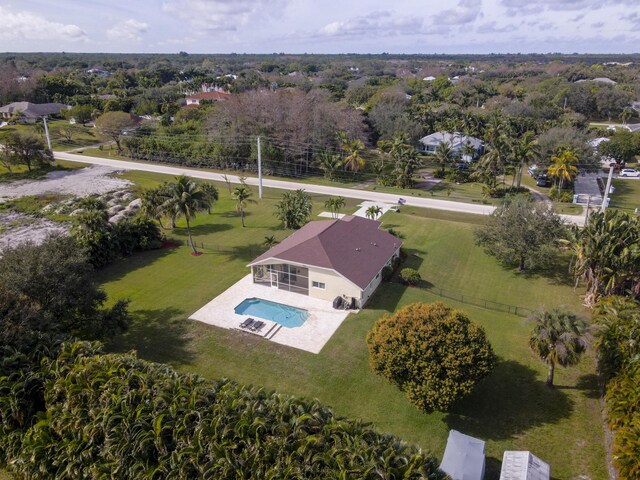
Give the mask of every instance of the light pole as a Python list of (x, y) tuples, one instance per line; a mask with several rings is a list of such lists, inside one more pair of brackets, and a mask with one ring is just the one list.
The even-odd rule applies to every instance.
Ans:
[(607, 182), (605, 190), (602, 204), (601, 209), (602, 212), (605, 212), (608, 205), (609, 199), (609, 193), (611, 186), (614, 168), (615, 164), (611, 164)]
[(52, 162), (55, 167), (55, 159), (53, 155), (52, 147), (49, 132), (47, 123), (46, 116), (42, 116), (44, 127), (46, 139), (47, 141), (48, 149), (52, 157)]

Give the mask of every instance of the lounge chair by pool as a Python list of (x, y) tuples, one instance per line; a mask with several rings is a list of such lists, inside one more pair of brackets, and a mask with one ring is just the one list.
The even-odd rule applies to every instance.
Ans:
[(257, 321), (252, 318), (248, 318), (242, 322), (239, 326), (241, 328), (246, 329), (251, 328), (255, 323), (259, 323)]
[(251, 325), (250, 329), (254, 332), (258, 332), (265, 326), (265, 322), (259, 321), (257, 321)]

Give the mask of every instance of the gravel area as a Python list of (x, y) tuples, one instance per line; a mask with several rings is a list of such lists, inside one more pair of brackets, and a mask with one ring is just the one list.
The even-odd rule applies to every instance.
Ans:
[(55, 234), (68, 234), (67, 228), (62, 224), (48, 220), (42, 219), (19, 213), (0, 213), (0, 256), (4, 249), (31, 241), (32, 242), (38, 244), (42, 243), (48, 236)]
[(0, 184), (0, 203), (4, 200), (26, 196), (32, 196), (55, 193), (62, 194), (68, 194), (76, 196), (85, 196), (93, 194), (101, 194), (125, 188), (133, 184), (129, 181), (108, 176), (120, 170), (109, 167), (101, 166), (92, 166), (76, 170), (64, 171), (55, 171), (48, 173), (45, 180), (26, 180)]

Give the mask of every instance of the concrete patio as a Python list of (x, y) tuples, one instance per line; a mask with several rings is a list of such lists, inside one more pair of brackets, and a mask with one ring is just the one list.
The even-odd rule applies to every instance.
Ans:
[[(349, 311), (333, 309), (330, 302), (295, 293), (253, 283), (252, 275), (249, 274), (193, 314), (189, 318), (222, 328), (238, 330), (239, 335), (254, 334), (277, 343), (314, 353), (319, 353), (347, 316)], [(241, 329), (240, 324), (247, 319), (248, 315), (239, 315), (234, 312), (234, 308), (244, 300), (253, 297), (259, 298), (307, 310), (310, 316), (301, 326), (293, 328), (281, 326), (275, 322), (260, 318), (266, 325), (257, 333)]]

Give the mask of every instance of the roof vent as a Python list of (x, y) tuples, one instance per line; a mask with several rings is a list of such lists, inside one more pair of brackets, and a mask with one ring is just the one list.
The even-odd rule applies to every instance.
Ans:
[(358, 252), (362, 251), (361, 250), (361, 248), (357, 247), (355, 250)]

